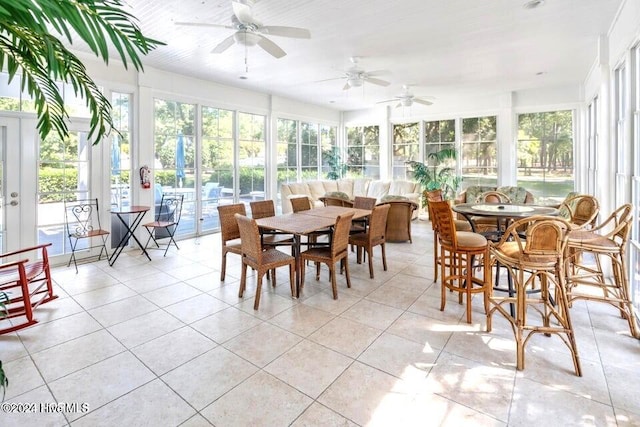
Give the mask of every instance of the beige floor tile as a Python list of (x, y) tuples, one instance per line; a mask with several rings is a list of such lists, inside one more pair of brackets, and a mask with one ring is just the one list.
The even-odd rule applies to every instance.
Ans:
[(303, 304), (337, 315), (343, 312), (356, 303), (360, 298), (344, 294), (341, 294), (339, 288), (338, 293), (338, 299), (334, 300), (330, 290), (317, 293), (309, 298), (303, 300)]
[(125, 299), (134, 296), (136, 293), (126, 286), (121, 284), (114, 284), (109, 286), (76, 295), (73, 297), (83, 308), (87, 310), (101, 306), (113, 302)]
[(170, 332), (183, 326), (185, 324), (162, 310), (157, 310), (115, 325), (107, 328), (120, 342), (128, 348), (134, 347)]
[[(14, 333), (8, 333), (0, 336), (0, 345), (2, 348), (2, 361), (5, 362), (18, 359), (27, 355), (28, 354), (27, 350), (21, 341), (17, 333), (13, 332)], [(8, 318), (4, 321), (8, 322)]]
[(315, 427), (319, 426), (334, 427), (357, 427), (357, 424), (356, 424), (324, 406), (315, 402), (298, 418), (290, 425), (293, 427)]
[(157, 375), (162, 375), (171, 370), (187, 362), (217, 346), (217, 344), (189, 327), (183, 327), (131, 349), (131, 352), (136, 355), (139, 359)]
[[(3, 362), (3, 368), (6, 376), (9, 380), (9, 386), (6, 390), (6, 399), (10, 399), (37, 388), (45, 384), (44, 380), (30, 356), (26, 356), (7, 362)], [(0, 389), (0, 402), (2, 399), (2, 392)]]
[(85, 310), (73, 298), (67, 297), (63, 298), (60, 294), (58, 298), (39, 306), (36, 312), (34, 312), (34, 316), (39, 323), (44, 323), (79, 313)]
[(180, 320), (187, 324), (194, 322), (229, 307), (229, 305), (207, 294), (201, 294), (196, 296), (165, 307), (165, 310)]
[[(121, 344), (110, 334), (105, 329), (94, 332), (33, 354), (32, 357), (43, 377), (48, 381), (54, 380), (101, 361), (124, 351), (125, 347)], [(73, 354), (73, 358), (68, 356)]]
[(325, 311), (314, 308), (305, 304), (296, 304), (289, 309), (284, 311), (276, 316), (270, 319), (269, 322), (297, 335), (303, 336), (307, 336), (314, 332), (334, 318), (335, 316)]
[(157, 310), (158, 306), (152, 303), (142, 296), (137, 295), (118, 301), (110, 303), (88, 311), (91, 316), (97, 320), (102, 326), (107, 327), (120, 323), (150, 312)]
[(390, 306), (366, 300), (362, 300), (352, 306), (340, 315), (341, 317), (356, 321), (380, 330), (386, 330), (403, 312), (403, 311)]
[[(54, 404), (56, 401), (51, 394), (46, 386), (40, 386), (40, 387), (7, 401), (7, 403), (28, 403), (29, 413), (24, 412), (2, 411), (1, 423), (3, 427), (51, 427), (66, 426), (67, 424), (63, 414), (55, 411), (43, 411), (41, 404)], [(18, 409), (14, 407), (11, 409)]]
[(353, 358), (357, 358), (380, 334), (382, 331), (348, 319), (338, 317), (328, 323), (310, 336), (309, 339), (315, 342), (347, 356)]
[(216, 347), (162, 376), (162, 380), (167, 383), (169, 387), (175, 391), (192, 406), (199, 411), (238, 385), (258, 370), (251, 364), (222, 347)]
[(270, 319), (297, 304), (298, 302), (291, 297), (291, 295), (284, 297), (277, 294), (271, 289), (265, 291), (263, 286), (263, 292), (262, 292), (258, 310), (254, 310), (254, 296), (248, 298), (246, 297), (235, 306), (240, 310), (264, 320)]
[(636, 414), (636, 419), (640, 418), (640, 401), (637, 396), (640, 396), (640, 383), (638, 380), (638, 369), (629, 369), (616, 366), (605, 365), (604, 370), (609, 390), (611, 394), (611, 400), (614, 407)]
[(509, 413), (515, 374), (515, 370), (497, 366), (499, 365), (484, 364), (450, 354), (443, 351), (439, 356), (434, 366), (427, 377), (427, 384), (431, 392), (490, 416), (506, 423), (509, 419)]
[(143, 296), (158, 306), (163, 307), (191, 298), (202, 293), (202, 292), (184, 283), (180, 282), (145, 293)]
[(125, 285), (137, 292), (141, 294), (153, 291), (174, 284), (179, 283), (179, 280), (172, 276), (164, 272), (157, 271), (152, 274), (137, 278), (130, 279), (124, 282)]
[(267, 323), (263, 323), (252, 328), (232, 339), (224, 343), (224, 347), (259, 367), (265, 366), (296, 345), (303, 338)]
[(223, 343), (233, 338), (247, 330), (261, 323), (261, 320), (242, 311), (234, 307), (230, 307), (189, 325), (217, 343)]
[(496, 365), (504, 367), (515, 367), (516, 361), (516, 345), (513, 336), (506, 338), (500, 335), (483, 332), (474, 332), (459, 330), (458, 332), (454, 332), (444, 348), (446, 352), (482, 363), (492, 365)]
[(92, 412), (75, 422), (73, 426), (101, 427), (99, 426), (109, 427), (118, 425), (123, 426), (140, 426), (144, 425), (153, 426), (177, 426), (195, 414), (195, 410), (190, 406), (160, 380), (156, 379)]
[(181, 281), (185, 281), (202, 275), (211, 273), (214, 269), (199, 263), (194, 263), (185, 265), (185, 263), (180, 264), (182, 265), (177, 265), (173, 268), (169, 270), (165, 270), (168, 274), (180, 280)]
[(367, 299), (376, 302), (394, 307), (398, 309), (405, 310), (414, 303), (421, 293), (422, 292), (416, 289), (410, 290), (402, 289), (392, 286), (388, 286), (385, 284), (377, 289), (367, 296)]
[(352, 359), (312, 342), (304, 340), (265, 367), (264, 370), (311, 397), (316, 398), (352, 363)]
[(263, 372), (259, 372), (206, 408), (201, 412), (213, 425), (277, 426), (290, 424), (312, 403), (311, 399), (288, 385), (270, 375)]
[(225, 284), (220, 281), (220, 272), (216, 270), (217, 271), (212, 271), (202, 275), (185, 280), (183, 281), (191, 286), (204, 292), (209, 292), (219, 288)]
[(46, 323), (40, 324), (18, 331), (18, 334), (26, 348), (33, 353), (90, 333), (94, 332), (101, 329), (100, 325), (85, 312), (83, 312)]
[(417, 292), (415, 291), (423, 292), (434, 285), (432, 279), (426, 278), (422, 275), (417, 276), (410, 273), (413, 271), (409, 268), (409, 272), (405, 269), (385, 283), (385, 286), (391, 286), (411, 292)]
[(401, 379), (408, 381), (419, 381), (423, 380), (435, 364), (437, 358), (440, 353), (432, 351), (419, 343), (387, 333), (383, 333), (358, 357), (358, 361), (378, 369)]
[(517, 378), (513, 394), (513, 400), (509, 420), (509, 426), (526, 426), (530, 425), (531, 420), (535, 419), (538, 425), (557, 425), (560, 419), (563, 425), (583, 425), (585, 421), (592, 425), (612, 426), (616, 424), (615, 417), (612, 407), (592, 400), (583, 398), (571, 393), (540, 384), (531, 380)]
[(213, 425), (201, 415), (198, 413), (180, 425), (180, 427), (213, 427)]
[[(154, 379), (154, 374), (129, 352), (125, 352), (105, 360), (64, 377), (49, 383), (52, 392), (58, 402), (70, 402), (87, 403), (91, 411), (95, 410), (107, 403), (129, 392)], [(78, 418), (83, 414), (75, 412), (66, 414), (71, 421)]]
[(442, 322), (434, 319), (410, 312), (404, 312), (386, 331), (396, 335), (413, 341), (423, 346), (428, 352), (436, 352), (444, 347), (452, 335), (458, 328), (457, 326)]

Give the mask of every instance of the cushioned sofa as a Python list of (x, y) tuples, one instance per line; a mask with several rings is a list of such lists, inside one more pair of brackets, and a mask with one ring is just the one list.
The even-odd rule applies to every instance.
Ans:
[(281, 193), (282, 213), (288, 213), (292, 211), (290, 199), (294, 197), (308, 197), (315, 207), (324, 205), (319, 199), (329, 193), (341, 192), (346, 194), (350, 200), (357, 196), (371, 197), (375, 198), (380, 202), (389, 199), (393, 199), (393, 196), (401, 196), (419, 204), (420, 196), (420, 184), (414, 182), (402, 180), (387, 181), (373, 180), (362, 178), (356, 179), (322, 180), (315, 180), (303, 182), (287, 183), (281, 185)]
[(488, 191), (497, 191), (503, 193), (508, 196), (512, 203), (520, 204), (527, 203), (534, 203), (534, 195), (528, 191), (524, 187), (508, 186), (497, 187), (489, 186), (469, 186), (466, 190), (462, 192), (455, 198), (454, 202), (455, 204), (466, 203), (475, 203), (480, 195)]

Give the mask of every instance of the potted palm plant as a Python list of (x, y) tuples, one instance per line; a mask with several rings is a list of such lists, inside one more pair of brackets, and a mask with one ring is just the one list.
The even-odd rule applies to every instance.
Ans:
[(455, 163), (457, 156), (457, 150), (453, 148), (446, 148), (439, 151), (427, 154), (427, 162), (410, 161), (405, 162), (412, 167), (413, 178), (421, 184), (423, 193), (422, 202), (423, 207), (427, 205), (426, 192), (436, 190), (441, 190), (443, 198), (447, 200), (453, 199), (459, 189), (463, 177), (456, 174)]

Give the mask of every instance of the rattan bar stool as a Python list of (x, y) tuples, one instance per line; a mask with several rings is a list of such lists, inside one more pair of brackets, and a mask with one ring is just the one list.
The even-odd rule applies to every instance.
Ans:
[[(446, 302), (446, 289), (459, 292), (459, 303), (462, 304), (462, 296), (466, 294), (466, 317), (467, 323), (471, 323), (471, 298), (474, 293), (483, 293), (485, 313), (488, 309), (488, 300), (491, 290), (489, 274), (488, 240), (479, 233), (460, 231), (456, 231), (451, 208), (447, 201), (429, 203), (432, 215), (432, 221), (435, 221), (441, 250), (440, 263), (442, 277), (441, 304), (440, 311), (444, 310)], [(476, 277), (477, 267), (481, 267), (482, 277)]]
[[(602, 224), (590, 230), (581, 229), (573, 230), (569, 233), (567, 255), (567, 284), (568, 298), (570, 303), (576, 300), (598, 301), (610, 304), (618, 309), (622, 317), (627, 320), (631, 335), (636, 338), (640, 338), (640, 333), (636, 320), (630, 292), (626, 263), (626, 250), (631, 229), (632, 215), (632, 204), (625, 204), (612, 213)], [(612, 277), (606, 277), (603, 268), (603, 259), (608, 259), (611, 266)], [(592, 257), (584, 256), (591, 253)], [(596, 292), (586, 292), (588, 289)], [(589, 260), (594, 260), (590, 265)]]
[[(491, 307), (487, 314), (487, 332), (491, 331), (493, 314), (499, 311), (510, 323), (515, 335), (517, 355), (516, 369), (523, 370), (525, 366), (524, 357), (526, 344), (534, 334), (541, 333), (549, 336), (553, 334), (559, 336), (569, 349), (573, 359), (576, 375), (581, 377), (581, 371), (575, 337), (570, 318), (568, 299), (565, 290), (564, 256), (570, 225), (567, 221), (556, 217), (535, 216), (514, 222), (509, 226), (499, 242), (489, 245), (493, 262), (498, 262), (505, 267), (512, 278), (515, 286), (515, 296), (491, 296), (489, 300)], [(505, 310), (505, 304), (515, 304), (515, 315)], [(522, 229), (526, 229), (526, 237), (522, 237)]]

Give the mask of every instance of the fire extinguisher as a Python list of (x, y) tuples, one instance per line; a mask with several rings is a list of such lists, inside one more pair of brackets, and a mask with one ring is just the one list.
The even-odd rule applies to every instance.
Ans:
[(148, 189), (151, 185), (150, 180), (150, 172), (149, 167), (145, 165), (146, 166), (142, 166), (139, 170), (140, 177), (140, 181), (142, 188)]

